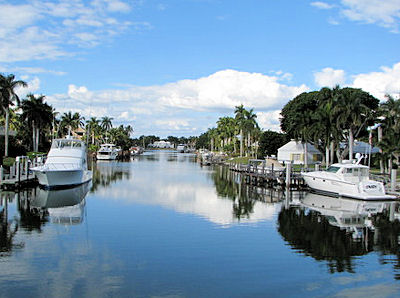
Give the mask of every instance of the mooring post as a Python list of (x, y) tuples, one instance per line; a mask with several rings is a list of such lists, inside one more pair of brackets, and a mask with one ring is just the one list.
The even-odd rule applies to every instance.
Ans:
[(17, 180), (19, 184), (20, 182), (20, 164), (19, 157), (17, 157), (15, 165), (16, 167), (16, 182)]
[(396, 181), (397, 173), (397, 169), (392, 169), (391, 172), (391, 191), (393, 191), (393, 193), (396, 189)]
[(28, 175), (29, 169), (28, 165), (29, 163), (29, 159), (27, 158), (25, 158), (25, 176), (27, 181), (28, 179)]
[(289, 188), (290, 186), (291, 174), (292, 166), (291, 168), (291, 163), (286, 163), (286, 188)]
[(0, 183), (3, 181), (4, 177), (4, 170), (2, 164), (0, 167)]

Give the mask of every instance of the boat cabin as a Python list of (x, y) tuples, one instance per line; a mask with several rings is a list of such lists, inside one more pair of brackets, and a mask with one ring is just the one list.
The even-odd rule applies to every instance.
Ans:
[(366, 166), (361, 165), (357, 164), (346, 163), (344, 164), (331, 164), (326, 171), (328, 172), (337, 174), (338, 176), (342, 176), (344, 181), (345, 180), (351, 182), (359, 182), (369, 180), (369, 168)]

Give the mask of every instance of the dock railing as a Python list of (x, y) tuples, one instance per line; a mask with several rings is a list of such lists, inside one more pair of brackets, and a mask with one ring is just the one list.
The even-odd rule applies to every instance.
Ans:
[(27, 156), (20, 156), (16, 157), (15, 162), (10, 166), (8, 170), (1, 166), (0, 167), (0, 186), (2, 187), (5, 185), (19, 185), (24, 182), (32, 181), (35, 179), (34, 175), (31, 171), (32, 167), (43, 165), (45, 160), (45, 155), (38, 155), (31, 159)]

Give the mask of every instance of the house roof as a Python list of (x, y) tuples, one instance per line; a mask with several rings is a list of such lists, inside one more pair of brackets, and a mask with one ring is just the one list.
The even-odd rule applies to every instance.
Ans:
[[(304, 147), (303, 143), (292, 140), (278, 149), (278, 152), (297, 152), (304, 153)], [(310, 153), (319, 153), (320, 155), (320, 151), (315, 148), (312, 144), (307, 143), (307, 152)]]

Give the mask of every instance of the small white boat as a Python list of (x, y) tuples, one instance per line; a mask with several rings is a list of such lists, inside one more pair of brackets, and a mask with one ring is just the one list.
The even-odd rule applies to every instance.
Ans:
[(132, 147), (129, 149), (130, 153), (131, 156), (138, 155), (142, 154), (144, 151), (142, 147), (138, 146), (133, 146), (135, 147)]
[(187, 150), (187, 146), (184, 144), (179, 144), (177, 147), (177, 152), (181, 153), (185, 153)]
[(302, 176), (309, 187), (314, 190), (328, 195), (332, 195), (342, 197), (346, 197), (364, 200), (387, 200), (396, 199), (396, 196), (386, 194), (383, 183), (369, 179), (369, 166), (359, 165), (360, 159), (355, 164), (348, 161), (333, 164), (325, 171), (303, 172)]
[(117, 148), (115, 144), (105, 143), (107, 144), (102, 144), (100, 148), (97, 152), (96, 157), (99, 160), (114, 160), (117, 158), (118, 152), (121, 150)]
[(31, 170), (35, 173), (40, 185), (47, 188), (70, 187), (82, 184), (88, 182), (92, 179), (92, 171), (87, 169), (87, 153), (85, 143), (80, 140), (68, 137), (65, 139), (57, 139), (53, 140), (52, 145), (44, 165), (32, 168)]

